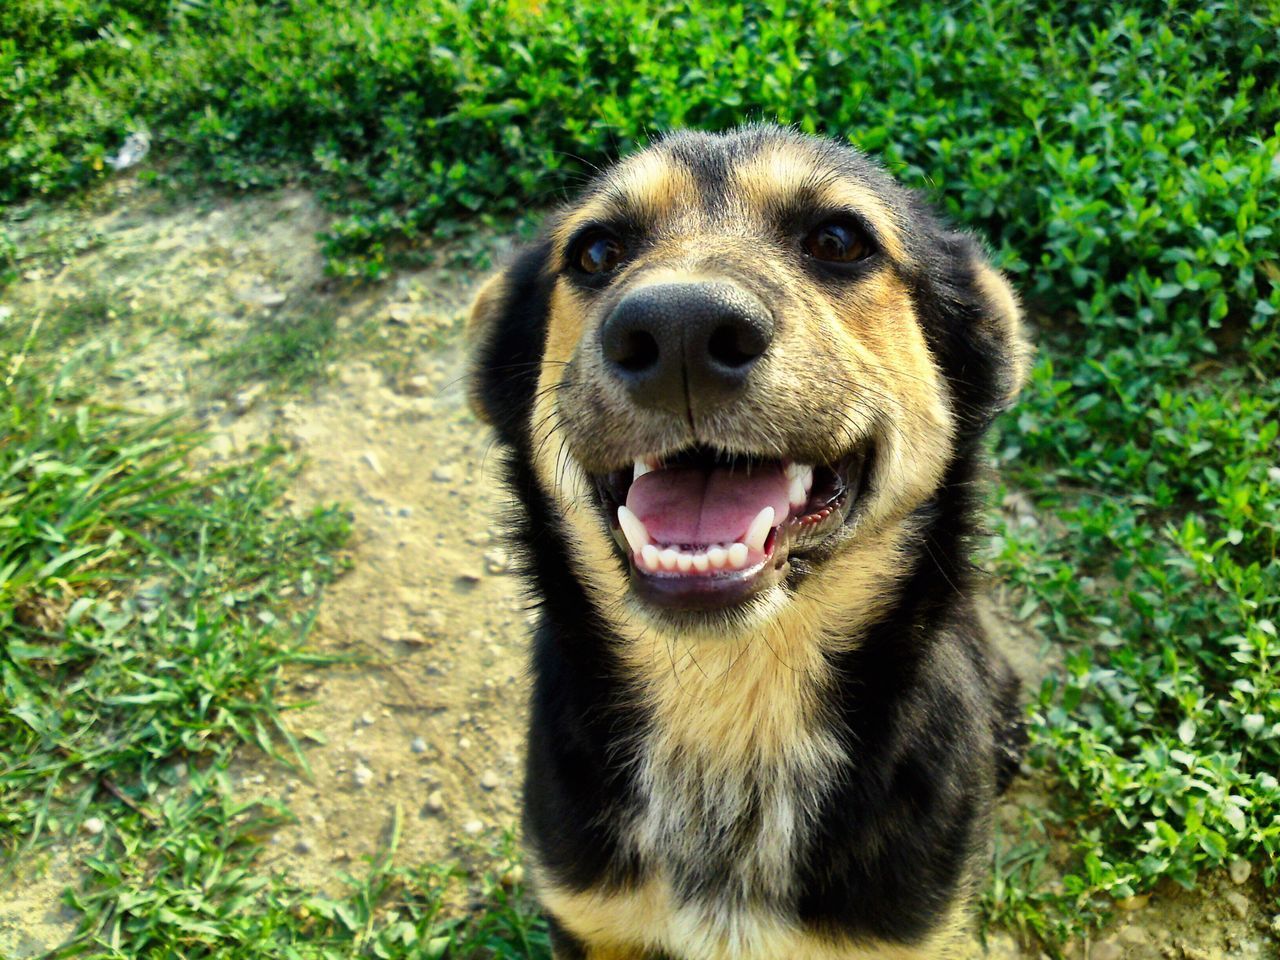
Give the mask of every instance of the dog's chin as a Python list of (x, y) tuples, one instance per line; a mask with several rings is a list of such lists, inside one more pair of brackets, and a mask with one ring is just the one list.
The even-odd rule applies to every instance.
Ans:
[(634, 601), (642, 611), (661, 620), (687, 626), (743, 624), (766, 615), (807, 572), (847, 536), (867, 496), (875, 452), (874, 442), (868, 440), (833, 462), (818, 464), (698, 446), (663, 456), (639, 455), (629, 467), (593, 476), (596, 505), (609, 525), (619, 561), (627, 566)]

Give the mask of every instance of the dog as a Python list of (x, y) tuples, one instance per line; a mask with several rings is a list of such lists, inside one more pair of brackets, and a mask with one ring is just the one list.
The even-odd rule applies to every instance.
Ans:
[(515, 505), (512, 536), (537, 608), (523, 823), (534, 888), (548, 918), (555, 960), (835, 960), (953, 956), (967, 942), (970, 905), (989, 861), (994, 801), (1020, 763), (1018, 680), (984, 635), (975, 606), (980, 584), (970, 560), (988, 424), (1015, 399), (1030, 360), (1016, 295), (973, 238), (945, 227), (921, 199), (851, 147), (766, 124), (719, 134), (677, 132), (600, 173), (478, 292), (468, 318), (471, 405), (493, 429)]

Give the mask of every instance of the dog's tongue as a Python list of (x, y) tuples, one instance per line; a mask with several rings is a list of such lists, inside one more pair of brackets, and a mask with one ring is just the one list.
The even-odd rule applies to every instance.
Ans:
[(751, 523), (765, 506), (773, 506), (776, 526), (787, 517), (789, 510), (789, 484), (781, 464), (754, 465), (751, 469), (680, 467), (651, 471), (636, 479), (630, 487), (626, 504), (644, 524), (652, 540), (659, 544), (703, 546), (732, 543), (745, 535)]

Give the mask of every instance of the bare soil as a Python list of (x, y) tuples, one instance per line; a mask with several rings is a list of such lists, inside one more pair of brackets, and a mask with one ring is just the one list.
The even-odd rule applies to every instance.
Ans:
[[(49, 255), (0, 296), (0, 323), (28, 323), (96, 295), (127, 306), (136, 316), (177, 318), (104, 332), (124, 344), (115, 388), (118, 400), (151, 412), (179, 410), (214, 435), (201, 456), (213, 461), (239, 456), (275, 438), (306, 461), (291, 491), (298, 508), (333, 501), (348, 503), (354, 519), (351, 570), (328, 589), (309, 641), (317, 650), (355, 656), (358, 662), (290, 674), (290, 696), (313, 703), (292, 715), (292, 727), (306, 743), (311, 777), (258, 756), (237, 772), (246, 790), (287, 801), (300, 822), (277, 832), (267, 865), (323, 889), (377, 849), (397, 808), (402, 812), (401, 862), (460, 860), (482, 865), (494, 861), (502, 834), (517, 828), (526, 688), (527, 603), (509, 570), (499, 531), (505, 497), (497, 485), (490, 436), (466, 409), (460, 318), (479, 276), (444, 266), (402, 273), (392, 282), (354, 290), (326, 279), (316, 237), (325, 220), (310, 194), (295, 190), (234, 200), (165, 201), (123, 179), (86, 205), (43, 210), (18, 225), (28, 246), (47, 248)], [(1073, 945), (1072, 956), (1099, 959), (1277, 957), (1276, 930), (1254, 872), (1248, 881), (1211, 876), (1194, 895), (1170, 888), (1131, 902), (1098, 941)], [(343, 352), (320, 384), (283, 394), (257, 381), (211, 387), (210, 360), (239, 337), (320, 312), (335, 314)], [(39, 858), (0, 894), (0, 956), (29, 957), (62, 941), (75, 920), (57, 902), (60, 889), (78, 880), (74, 845)], [(997, 595), (990, 612), (1004, 647), (1033, 685), (1052, 661), (1040, 638), (1000, 612), (1013, 607)], [(1014, 830), (1020, 807), (1037, 799), (1038, 784), (1027, 780), (1008, 798), (1001, 820)], [(1040, 956), (1002, 933), (989, 939), (991, 957)]]

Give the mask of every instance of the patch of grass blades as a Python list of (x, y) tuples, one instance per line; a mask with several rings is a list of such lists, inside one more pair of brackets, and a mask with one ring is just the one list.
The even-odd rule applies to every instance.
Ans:
[[(234, 790), (227, 770), (237, 750), (249, 744), (305, 768), (305, 760), (283, 720), (279, 686), (283, 666), (318, 661), (302, 643), (321, 588), (340, 570), (348, 517), (333, 506), (295, 515), (280, 504), (289, 476), (278, 451), (215, 472), (193, 473), (187, 458), (201, 439), (165, 422), (96, 406), (90, 398), (107, 368), (88, 346), (59, 368), (49, 359), (62, 338), (37, 328), (18, 342), (10, 330), (3, 342), (11, 359), (0, 387), (0, 636), (0, 877), (9, 880), (20, 859), (55, 842), (89, 843), (82, 883), (66, 896), (81, 918), (73, 937), (46, 957), (141, 958), (505, 958), (549, 958), (545, 928), (512, 872), (478, 879), (441, 866), (397, 867), (398, 812), (383, 851), (362, 870), (343, 877), (344, 891), (329, 897), (272, 874), (262, 861), (270, 831), (293, 817), (277, 802)], [(452, 904), (477, 890), (485, 906), (461, 916)], [(99, 823), (89, 840), (79, 828), (92, 816)]]
[(328, 365), (336, 358), (338, 350), (338, 331), (335, 317), (331, 311), (268, 320), (256, 327), (242, 339), (216, 355), (212, 360), (222, 392), (230, 392), (250, 381), (266, 380), (281, 388), (295, 387), (321, 376)]

